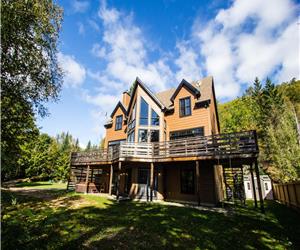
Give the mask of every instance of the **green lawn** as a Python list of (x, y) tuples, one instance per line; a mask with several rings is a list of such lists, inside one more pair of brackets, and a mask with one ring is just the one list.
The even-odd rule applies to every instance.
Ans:
[(36, 189), (50, 189), (48, 188), (55, 189), (66, 189), (67, 185), (67, 183), (57, 183), (49, 181), (41, 181), (37, 182), (21, 182), (16, 184), (15, 187), (34, 187)]
[[(266, 202), (266, 215), (261, 214), (250, 207), (246, 208), (239, 207), (230, 209), (227, 214), (209, 211), (200, 211), (196, 209), (155, 204), (131, 202), (123, 202), (117, 203), (98, 196), (73, 194), (62, 191), (41, 189), (38, 196), (32, 193), (13, 192), (2, 190), (2, 249), (151, 249), (247, 249), (300, 249), (300, 214), (275, 202)], [(41, 192), (47, 192), (46, 198), (41, 198)]]

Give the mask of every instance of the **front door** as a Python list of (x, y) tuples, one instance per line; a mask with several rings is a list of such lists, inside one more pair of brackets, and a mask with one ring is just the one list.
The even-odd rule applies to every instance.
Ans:
[[(148, 168), (139, 168), (138, 171), (138, 193), (137, 198), (142, 199), (149, 199), (151, 190), (150, 187), (150, 169)], [(154, 176), (154, 185), (153, 198), (156, 198), (157, 182), (157, 173), (155, 173)]]

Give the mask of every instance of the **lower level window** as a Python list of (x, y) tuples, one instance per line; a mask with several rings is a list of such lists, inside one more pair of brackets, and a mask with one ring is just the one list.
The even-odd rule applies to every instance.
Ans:
[(133, 130), (129, 132), (127, 140), (129, 142), (134, 142), (135, 140), (135, 131)]
[(195, 172), (194, 168), (184, 167), (183, 168), (182, 166), (180, 175), (181, 187), (181, 193), (188, 194), (194, 194), (195, 192)]

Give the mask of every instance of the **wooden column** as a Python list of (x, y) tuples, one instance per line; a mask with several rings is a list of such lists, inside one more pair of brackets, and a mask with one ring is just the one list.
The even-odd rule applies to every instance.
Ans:
[(86, 186), (86, 193), (88, 193), (89, 185), (88, 186), (89, 180), (89, 175), (90, 169), (90, 165), (87, 166), (86, 178), (85, 182)]
[(120, 181), (121, 167), (121, 162), (119, 161), (118, 165), (117, 180), (117, 185), (116, 189), (117, 187), (116, 191), (117, 201), (119, 201), (119, 196), (120, 190), (119, 192), (120, 185)]
[(260, 208), (262, 213), (264, 213), (265, 212), (264, 207), (264, 203), (262, 193), (260, 178), (259, 172), (257, 158), (255, 161), (255, 169), (257, 180), (258, 190), (260, 202)]
[(153, 192), (154, 176), (154, 165), (152, 161), (150, 164), (150, 201), (154, 200), (153, 199)]
[(199, 161), (194, 162), (197, 164), (195, 165), (196, 171), (196, 191), (198, 202), (198, 206), (200, 206), (200, 172)]
[(166, 182), (167, 178), (167, 173), (166, 166), (163, 166), (163, 174), (162, 172), (163, 176), (163, 188), (164, 200), (168, 199), (167, 198), (167, 180)]
[(250, 171), (252, 184), (253, 196), (255, 204), (255, 208), (257, 208), (257, 203), (256, 190), (254, 177), (253, 172), (253, 166), (251, 163), (250, 167)]
[(113, 165), (111, 164), (110, 168), (110, 172), (109, 187), (109, 195), (112, 195), (112, 187), (113, 173)]

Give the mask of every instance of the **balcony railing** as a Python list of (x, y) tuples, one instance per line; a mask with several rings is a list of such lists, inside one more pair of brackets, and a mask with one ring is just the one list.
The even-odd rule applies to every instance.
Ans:
[(72, 164), (99, 162), (109, 162), (114, 160), (127, 158), (128, 160), (136, 158), (143, 159), (160, 159), (174, 157), (212, 156), (221, 157), (231, 155), (246, 155), (258, 153), (258, 148), (256, 135), (255, 131), (246, 131), (244, 132), (223, 134), (195, 137), (162, 142), (144, 143), (135, 143), (125, 142), (118, 146), (114, 147), (109, 150), (101, 150), (89, 152), (72, 153), (72, 159), (71, 157)]

